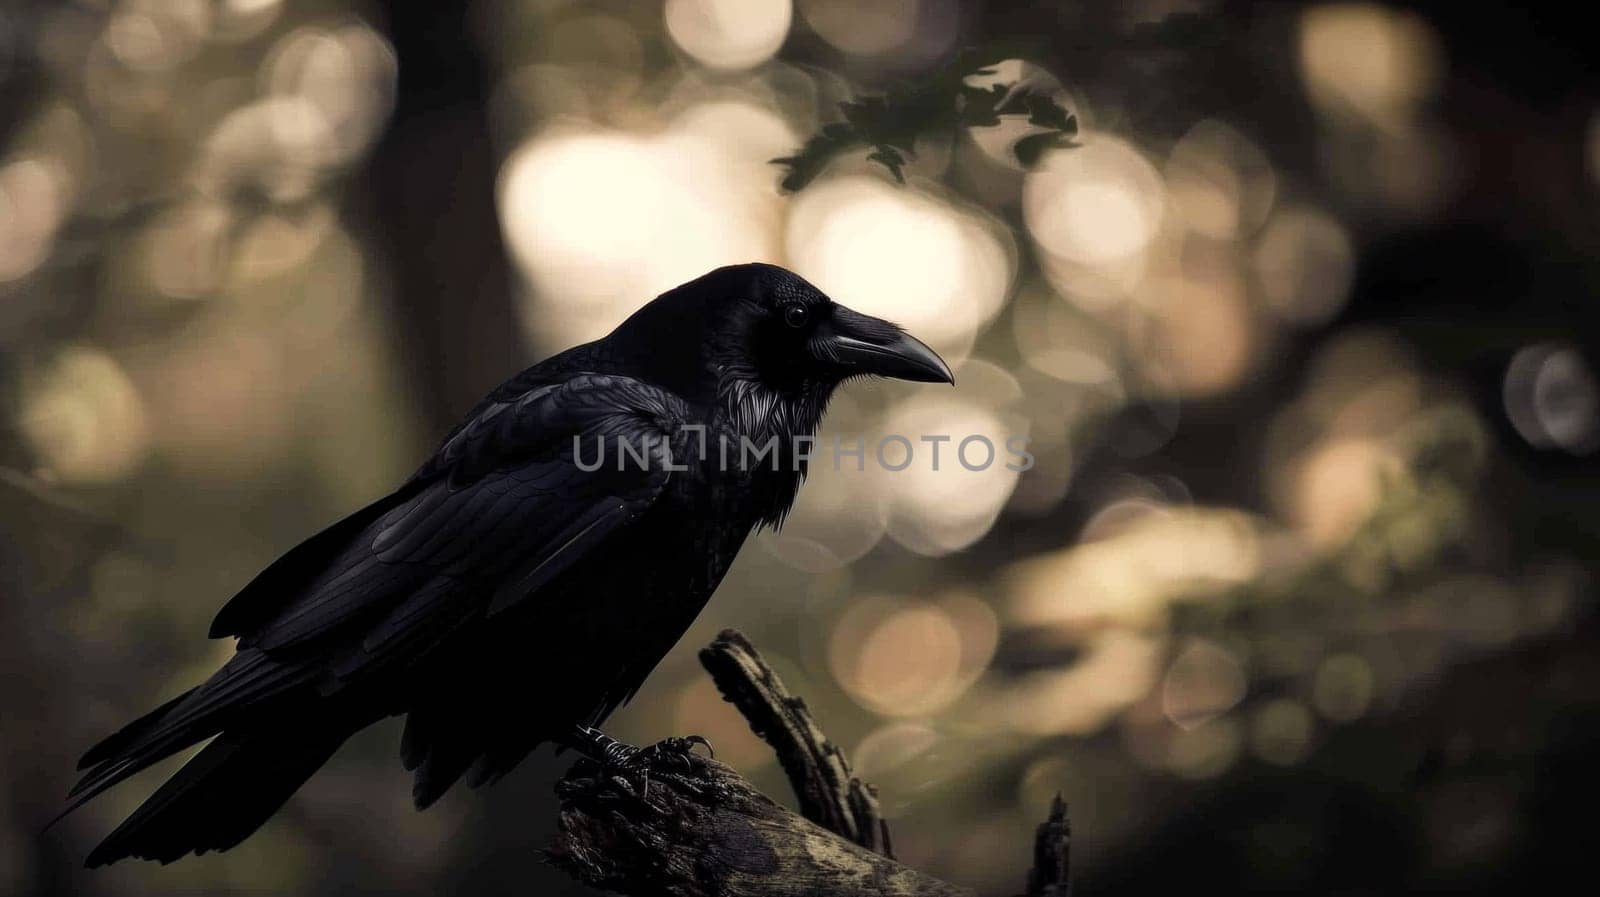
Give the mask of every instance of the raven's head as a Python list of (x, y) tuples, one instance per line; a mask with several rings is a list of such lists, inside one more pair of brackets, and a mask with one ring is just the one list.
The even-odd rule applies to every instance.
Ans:
[(762, 445), (776, 437), (772, 467), (745, 467), (755, 475), (746, 489), (763, 525), (779, 526), (791, 506), (808, 464), (798, 438), (814, 436), (830, 396), (841, 382), (859, 376), (879, 376), (927, 382), (954, 382), (949, 368), (932, 350), (891, 323), (844, 308), (793, 272), (763, 263), (720, 268), (656, 298), (625, 321), (606, 341), (615, 361), (628, 373), (669, 389), (693, 405), (725, 412), (738, 434)]
[(878, 376), (926, 382), (954, 382), (948, 366), (928, 347), (892, 323), (844, 308), (792, 271), (768, 264), (744, 264), (717, 269), (658, 297), (622, 325), (613, 339), (621, 338), (631, 355), (649, 361), (640, 371), (692, 402), (724, 402), (747, 432), (803, 435), (813, 432), (831, 393), (842, 381), (859, 376)]

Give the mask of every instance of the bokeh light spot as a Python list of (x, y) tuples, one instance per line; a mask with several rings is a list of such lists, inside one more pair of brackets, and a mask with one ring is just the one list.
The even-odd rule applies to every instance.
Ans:
[(748, 102), (723, 100), (692, 106), (681, 113), (665, 131), (652, 135), (570, 128), (552, 130), (535, 136), (514, 152), (501, 170), (498, 209), (510, 251), (535, 290), (521, 311), (535, 344), (553, 349), (602, 336), (627, 315), (658, 294), (724, 264), (778, 260), (777, 233), (782, 200), (770, 187), (770, 166), (765, 163), (772, 146), (793, 140), (786, 123), (775, 112)]
[(1073, 262), (1094, 266), (1118, 263), (1143, 251), (1156, 236), (1164, 216), (1165, 192), (1162, 177), (1133, 145), (1109, 134), (1099, 133), (1085, 136), (1082, 146), (1054, 151), (1025, 179), (1023, 199), (1024, 216), (1031, 235), (1045, 250)]
[(1339, 439), (1320, 446), (1300, 461), (1292, 505), (1294, 519), (1311, 544), (1325, 548), (1337, 545), (1347, 538), (1368, 518), (1381, 496), (1381, 478), (1385, 471), (1398, 471), (1397, 460), (1376, 441), (1362, 439)]
[(1363, 657), (1353, 654), (1337, 654), (1324, 660), (1315, 674), (1313, 685), (1313, 702), (1319, 713), (1327, 719), (1338, 722), (1354, 721), (1367, 713), (1375, 692), (1375, 677), (1370, 663)]
[(0, 166), (0, 283), (18, 279), (30, 273), (44, 261), (53, 246), (56, 233), (67, 211), (69, 185), (66, 169), (50, 160), (35, 158), (25, 158)]
[(1522, 349), (1512, 358), (1505, 375), (1502, 392), (1507, 415), (1516, 430), (1529, 444), (1539, 448), (1556, 448), (1575, 455), (1589, 455), (1600, 449), (1600, 386), (1581, 353), (1571, 345), (1544, 343)]
[(950, 705), (979, 677), (991, 658), (998, 638), (994, 615), (977, 599), (956, 595), (934, 603), (876, 596), (853, 603), (834, 629), (829, 644), (829, 665), (836, 679), (855, 700), (880, 715), (895, 717), (925, 717)]
[(1243, 736), (1239, 722), (1223, 716), (1193, 729), (1178, 729), (1169, 741), (1165, 763), (1168, 769), (1182, 777), (1199, 780), (1215, 778), (1228, 771), (1242, 752)]
[(85, 346), (66, 347), (43, 367), (24, 374), (19, 427), (41, 463), (50, 474), (64, 482), (94, 484), (115, 481), (129, 474), (144, 458), (151, 442), (144, 404), (136, 387), (118, 362), (102, 350)]
[(678, 46), (702, 64), (719, 69), (746, 69), (766, 61), (775, 54), (787, 36), (793, 14), (791, 0), (667, 0), (664, 11), (667, 32)]
[(1301, 326), (1321, 324), (1333, 318), (1346, 302), (1355, 266), (1355, 250), (1344, 228), (1332, 217), (1318, 210), (1302, 207), (1281, 210), (1271, 217), (1256, 247), (1252, 262), (1257, 284), (1268, 308), (1287, 322)]
[(895, 50), (910, 41), (916, 33), (923, 0), (800, 0), (799, 10), (808, 25), (830, 44), (845, 52), (860, 55), (873, 55)]
[(1339, 114), (1353, 112), (1378, 121), (1391, 121), (1406, 114), (1432, 94), (1440, 78), (1441, 64), (1437, 36), (1419, 15), (1368, 3), (1338, 3), (1310, 7), (1302, 14), (1300, 26), (1300, 67), (1311, 100), (1324, 111)]
[(1085, 640), (1082, 653), (1070, 667), (1035, 672), (1020, 678), (1015, 685), (994, 698), (1001, 721), (1013, 731), (1039, 735), (1058, 734), (1090, 735), (1100, 730), (1130, 705), (1144, 697), (1160, 679), (1161, 648), (1157, 641), (1136, 631), (1120, 628), (1102, 629)]
[(1011, 620), (1024, 625), (1052, 625), (1084, 630), (1110, 624), (1135, 626), (1158, 624), (1164, 620), (1168, 603), (1188, 591), (1247, 581), (1260, 570), (1260, 536), (1254, 519), (1235, 511), (1206, 508), (1174, 508), (1167, 513), (1142, 515), (1112, 536), (1020, 562), (1009, 570)]
[(1204, 724), (1230, 710), (1244, 698), (1248, 682), (1243, 667), (1230, 651), (1207, 640), (1195, 640), (1179, 653), (1169, 668), (1164, 679), (1162, 693), (1163, 712), (1172, 723), (1183, 729), (1192, 729)]
[(811, 186), (793, 201), (788, 223), (787, 252), (792, 267), (838, 301), (857, 310), (898, 322), (941, 351), (952, 364), (966, 356), (977, 334), (1003, 307), (1014, 271), (1014, 252), (1004, 231), (940, 198), (871, 178), (850, 176)]
[[(883, 490), (890, 498), (888, 532), (900, 544), (922, 555), (942, 555), (965, 548), (986, 534), (998, 518), (1018, 480), (1019, 456), (1010, 451), (1022, 443), (1007, 444), (1013, 437), (1026, 438), (1025, 429), (1009, 426), (993, 410), (973, 401), (921, 393), (891, 412), (879, 441), (901, 434), (912, 441), (912, 451), (902, 470), (879, 469)], [(902, 446), (896, 443), (885, 451), (889, 464), (900, 467)], [(962, 442), (971, 440), (963, 455)], [(936, 448), (939, 456), (936, 470), (934, 456)]]
[(1268, 702), (1257, 709), (1250, 719), (1250, 741), (1253, 752), (1267, 762), (1284, 766), (1293, 765), (1303, 759), (1310, 750), (1315, 724), (1313, 716), (1302, 702), (1280, 698)]
[(1216, 120), (1205, 120), (1194, 126), (1172, 149), (1166, 167), (1166, 179), (1175, 209), (1191, 229), (1213, 239), (1228, 240), (1252, 232), (1262, 223), (1274, 203), (1276, 192), (1276, 177), (1271, 165), (1258, 146), (1232, 127)]

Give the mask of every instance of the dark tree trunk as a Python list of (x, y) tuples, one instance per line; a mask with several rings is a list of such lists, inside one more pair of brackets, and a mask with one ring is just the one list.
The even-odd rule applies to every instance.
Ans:
[(472, 30), (471, 3), (420, 3), (393, 1), (386, 4), (389, 30), (400, 66), (392, 124), (370, 158), (365, 183), (357, 186), (371, 210), (378, 251), (383, 254), (403, 362), (418, 409), (434, 435), (447, 429), (492, 386), (525, 364), (525, 353), (513, 304), (512, 278), (494, 204), (498, 156), (492, 143), (488, 109), (491, 84)]

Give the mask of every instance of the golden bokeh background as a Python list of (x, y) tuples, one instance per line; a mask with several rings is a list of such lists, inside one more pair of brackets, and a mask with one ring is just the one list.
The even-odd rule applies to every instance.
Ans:
[[(772, 758), (699, 672), (693, 653), (722, 627), (743, 628), (882, 794), (902, 860), (990, 895), (1020, 889), (1034, 826), (1058, 790), (1071, 804), (1081, 888), (1138, 893), (1191, 882), (1263, 890), (1488, 889), (1576, 862), (1562, 820), (1598, 735), (1592, 567), (1600, 521), (1599, 469), (1600, 101), (1575, 28), (1466, 4), (1139, 2), (1003, 4), (930, 0), (485, 0), (460, 6), (348, 0), (22, 0), (0, 11), (0, 893), (587, 893), (542, 865), (537, 852), (555, 822), (550, 784), (566, 762), (542, 753), (491, 794), (459, 793), (415, 815), (389, 725), (357, 737), (258, 837), (222, 856), (82, 873), (77, 860), (153, 783), (141, 777), (41, 837), (83, 749), (105, 731), (206, 674), (231, 648), (201, 638), (213, 611), (273, 556), (402, 479), (474, 398), (519, 367), (606, 331), (653, 295), (720, 265), (758, 260), (790, 266), (844, 304), (903, 323), (956, 368), (954, 391), (878, 382), (845, 389), (818, 439), (823, 453), (785, 529), (753, 538), (714, 601), (611, 729), (633, 742), (697, 732), (772, 795), (788, 797)], [(1012, 149), (1035, 128), (1021, 121), (922, 136), (900, 184), (858, 151), (795, 194), (780, 193), (775, 166), (854, 97), (922, 78), (964, 46), (1019, 48), (979, 81), (1028, 84), (1078, 116), (1077, 140), (1024, 167)], [(967, 470), (955, 453), (965, 436), (1027, 437), (1032, 468)], [(949, 434), (939, 465), (920, 441), (904, 471), (872, 462), (888, 435)], [(860, 441), (868, 463), (829, 464), (827, 449)], [(527, 683), (507, 699), (536, 706), (547, 684)]]

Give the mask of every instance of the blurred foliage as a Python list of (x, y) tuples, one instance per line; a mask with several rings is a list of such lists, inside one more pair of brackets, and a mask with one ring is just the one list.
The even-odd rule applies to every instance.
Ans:
[(794, 193), (815, 180), (837, 156), (866, 147), (872, 149), (867, 159), (882, 166), (903, 184), (907, 156), (914, 156), (917, 139), (928, 136), (952, 137), (967, 128), (998, 127), (1003, 116), (1025, 116), (1028, 123), (1041, 130), (1018, 139), (1011, 150), (1024, 167), (1034, 167), (1046, 150), (1072, 146), (1071, 138), (1078, 134), (1078, 120), (1056, 98), (1027, 85), (1011, 82), (973, 86), (971, 79), (992, 77), (996, 72), (992, 66), (1012, 56), (968, 50), (958, 54), (951, 63), (910, 83), (897, 84), (883, 94), (838, 103), (844, 121), (826, 124), (794, 154), (772, 160), (787, 170), (779, 182), (782, 190)]

